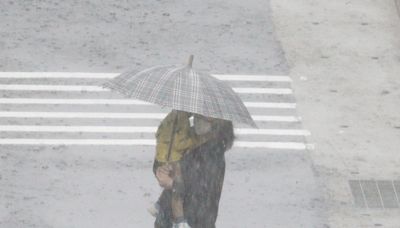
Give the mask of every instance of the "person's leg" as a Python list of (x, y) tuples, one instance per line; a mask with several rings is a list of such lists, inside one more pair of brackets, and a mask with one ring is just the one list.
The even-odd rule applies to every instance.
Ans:
[(180, 223), (185, 221), (185, 218), (183, 206), (183, 198), (185, 189), (184, 184), (182, 177), (182, 172), (181, 167), (179, 162), (173, 164), (173, 174), (174, 182), (172, 191), (171, 204), (172, 212), (174, 223)]
[(164, 190), (161, 195), (158, 201), (160, 208), (159, 212), (157, 215), (154, 225), (155, 228), (171, 228), (172, 226), (172, 213), (171, 204), (172, 192), (169, 190)]

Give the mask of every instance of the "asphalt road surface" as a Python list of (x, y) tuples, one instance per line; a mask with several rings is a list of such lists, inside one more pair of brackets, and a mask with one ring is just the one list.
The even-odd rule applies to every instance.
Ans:
[[(233, 149), (227, 155), (227, 170), (217, 227), (321, 227), (320, 200), (305, 139), (309, 132), (302, 129), (301, 120), (296, 113), (296, 103), (287, 73), (287, 66), (278, 42), (274, 39), (268, 1), (202, 1), (187, 3), (171, 1), (149, 1), (138, 3), (117, 0), (112, 3), (89, 1), (41, 1), (23, 2), (8, 1), (0, 3), (0, 47), (4, 50), (0, 54), (0, 70), (17, 72), (26, 71), (51, 73), (0, 73), (0, 168), (0, 202), (0, 227), (150, 227), (154, 219), (145, 211), (151, 202), (156, 200), (160, 190), (151, 171), (154, 148), (154, 130), (168, 109), (125, 99), (117, 94), (101, 90), (98, 85), (116, 75), (103, 72), (120, 72), (129, 68), (141, 68), (156, 64), (185, 63), (189, 54), (195, 54), (194, 68), (211, 70), (239, 91), (260, 129), (256, 131), (239, 125), (235, 130), (238, 138)], [(68, 72), (88, 72), (88, 74)]]
[(0, 1), (0, 49), (0, 70), (5, 71), (73, 71), (96, 72), (119, 72), (128, 68), (142, 67), (160, 64), (186, 62), (190, 53), (195, 55), (195, 67), (211, 70), (215, 73), (264, 73), (279, 74), (286, 73), (287, 67), (282, 51), (273, 35), (273, 26), (269, 16), (269, 2), (257, 0), (243, 1), (192, 1), (188, 2), (174, 1), (128, 1), (124, 0), (110, 1), (83, 0), (65, 1), (43, 0), (39, 1)]

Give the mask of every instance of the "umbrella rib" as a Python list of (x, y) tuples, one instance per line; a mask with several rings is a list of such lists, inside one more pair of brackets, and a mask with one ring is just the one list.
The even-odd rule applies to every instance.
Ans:
[(250, 125), (254, 127), (256, 126), (247, 109), (238, 95), (228, 84), (215, 78), (204, 72), (197, 72), (186, 66), (182, 67), (175, 65), (167, 66), (155, 66), (151, 68), (134, 73), (133, 71), (122, 74), (104, 85), (104, 86), (117, 91), (128, 97), (134, 98), (178, 110), (196, 113), (215, 118), (225, 119)]
[(152, 75), (152, 71), (157, 71), (163, 68), (162, 66), (158, 66), (147, 70), (143, 70), (136, 75), (141, 76), (141, 80), (137, 80), (139, 81), (135, 84), (137, 85), (135, 89), (133, 89), (130, 93), (131, 96), (136, 98), (140, 98), (140, 96), (143, 92), (143, 89), (147, 86), (145, 86), (148, 82), (149, 79), (148, 78)]
[[(231, 119), (233, 118), (230, 118), (231, 114), (231, 110), (228, 110), (228, 111), (226, 114), (221, 107), (221, 103), (224, 107), (230, 108), (231, 107), (226, 104), (226, 99), (223, 97), (227, 97), (225, 95), (225, 90), (230, 90), (231, 88), (225, 84), (220, 81), (216, 80), (217, 83), (216, 84), (215, 89), (216, 87), (216, 92), (220, 93), (219, 94), (218, 99), (219, 97), (219, 103), (218, 101), (217, 106), (223, 117), (225, 117)], [(234, 93), (233, 95), (235, 95)], [(226, 116), (227, 115), (229, 116)]]
[[(171, 78), (170, 76), (174, 73), (180, 69), (181, 68), (174, 68), (169, 70), (161, 76), (154, 87), (152, 88), (151, 93), (149, 97), (149, 101), (161, 105), (166, 105), (168, 106), (167, 102), (164, 102), (158, 101), (157, 96), (161, 91), (162, 86), (166, 86), (167, 85), (167, 81)], [(171, 108), (174, 108), (173, 103)], [(165, 93), (164, 96), (166, 95)]]
[[(220, 106), (221, 102), (223, 103), (225, 102), (224, 99), (221, 99), (223, 94), (221, 92), (218, 88), (222, 86), (216, 86), (220, 84), (221, 83), (217, 80), (219, 79), (207, 78), (210, 80), (206, 80), (207, 84), (207, 87), (209, 87), (214, 96), (217, 101), (218, 102), (214, 102), (210, 101), (214, 104), (215, 108), (215, 110), (211, 110), (215, 113), (214, 115), (212, 114), (213, 117), (218, 117), (217, 114), (219, 112), (221, 116), (218, 118), (226, 118)], [(212, 96), (209, 97), (212, 98)]]
[[(119, 76), (120, 81), (118, 82), (119, 86), (122, 90), (124, 90), (123, 94), (127, 95), (129, 97), (137, 97), (137, 94), (139, 94), (137, 91), (139, 89), (141, 89), (146, 80), (146, 75), (150, 72), (158, 68), (162, 68), (166, 66), (155, 66), (150, 68), (142, 70), (138, 72), (133, 74), (137, 80), (136, 85), (136, 90), (129, 91), (129, 88), (133, 88), (130, 86), (127, 87), (126, 85), (130, 83), (127, 81), (133, 79), (130, 77), (125, 77), (130, 74), (134, 72), (131, 72), (126, 74), (122, 74), (120, 78)], [(140, 76), (143, 76), (141, 79)]]
[(178, 75), (176, 77), (173, 90), (172, 105), (172, 107), (181, 109), (180, 104), (181, 93), (182, 81), (180, 73), (178, 73)]
[(195, 72), (196, 71), (190, 70), (190, 74), (192, 79), (193, 79), (192, 88), (194, 95), (191, 100), (191, 107), (194, 107), (192, 111), (199, 112), (198, 108), (199, 108), (198, 103), (200, 94), (199, 91), (201, 87), (201, 80), (199, 79), (200, 75)]

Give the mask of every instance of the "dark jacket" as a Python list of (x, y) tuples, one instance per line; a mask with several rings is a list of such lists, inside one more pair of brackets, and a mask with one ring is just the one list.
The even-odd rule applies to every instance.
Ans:
[[(225, 171), (224, 144), (219, 140), (211, 140), (185, 155), (181, 161), (182, 174), (185, 184), (184, 207), (185, 217), (192, 228), (214, 228), (218, 213), (218, 209), (224, 178)], [(159, 215), (156, 219), (155, 224), (156, 228), (172, 228), (171, 213), (171, 190), (164, 190), (159, 201), (161, 209)], [(158, 165), (155, 163), (154, 168)]]

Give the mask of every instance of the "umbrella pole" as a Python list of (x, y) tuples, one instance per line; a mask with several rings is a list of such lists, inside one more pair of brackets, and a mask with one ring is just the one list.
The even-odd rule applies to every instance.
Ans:
[[(173, 111), (177, 114), (176, 115), (174, 121), (171, 135), (170, 142), (168, 150), (167, 158), (167, 162), (171, 161), (170, 160), (172, 146), (174, 142), (176, 128), (178, 116), (178, 114), (176, 110)], [(188, 62), (188, 67), (191, 68), (193, 63), (194, 55), (190, 55)]]
[[(181, 169), (179, 162), (169, 167), (173, 168), (172, 169), (173, 187), (171, 202), (172, 216), (173, 220), (184, 217), (183, 199), (182, 196), (184, 192), (184, 183), (182, 178)], [(171, 137), (169, 147), (168, 149), (167, 164), (170, 162), (171, 151), (173, 143), (174, 143), (176, 127), (177, 127), (178, 115), (178, 111), (174, 110), (176, 116), (175, 116), (173, 124)]]
[(176, 127), (177, 126), (178, 114), (176, 110), (174, 110), (175, 114), (175, 118), (173, 124), (171, 135), (170, 142), (168, 150), (167, 159), (168, 164), (170, 161), (171, 152), (172, 146), (174, 142)]
[(188, 62), (188, 65), (186, 65), (190, 68), (192, 68), (193, 61), (194, 57), (194, 55), (190, 55)]

